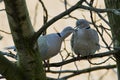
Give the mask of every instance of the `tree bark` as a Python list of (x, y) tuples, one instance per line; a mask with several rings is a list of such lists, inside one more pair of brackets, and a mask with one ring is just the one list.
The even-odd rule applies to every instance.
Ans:
[[(109, 22), (111, 26), (110, 26), (113, 38), (113, 41), (114, 47), (120, 47), (120, 16), (119, 15), (111, 14), (113, 13), (108, 13), (108, 16)], [(120, 7), (120, 0), (105, 0), (105, 2), (106, 8), (115, 9), (119, 9)], [(119, 80), (120, 80), (120, 52), (115, 54), (114, 55), (115, 59), (116, 58), (117, 65), (118, 79)]]
[(15, 64), (11, 62), (2, 55), (2, 52), (0, 52), (0, 73), (8, 80), (24, 80), (25, 78), (21, 71), (20, 70)]
[(25, 0), (4, 0), (5, 4), (6, 11), (11, 31), (14, 42), (17, 49), (18, 57), (18, 61), (17, 65), (23, 73), (24, 75), (25, 73), (26, 79), (24, 80), (46, 80), (45, 72), (43, 68), (42, 62), (38, 48), (37, 44), (37, 40), (33, 45), (33, 41), (30, 39), (32, 38), (34, 34), (34, 30), (31, 24), (31, 22), (29, 18), (28, 10), (27, 9)]

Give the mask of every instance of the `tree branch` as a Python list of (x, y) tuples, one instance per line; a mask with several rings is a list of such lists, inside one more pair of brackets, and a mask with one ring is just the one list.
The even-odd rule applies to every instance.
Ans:
[(71, 73), (74, 73), (67, 76), (60, 78), (62, 79), (66, 79), (70, 78), (74, 76), (76, 76), (83, 73), (86, 73), (98, 70), (107, 69), (107, 70), (112, 68), (116, 68), (116, 65), (106, 65), (108, 66), (103, 66), (93, 67), (81, 70), (75, 71), (62, 71), (66, 73), (68, 72), (69, 73), (73, 72)]
[(39, 80), (43, 79), (41, 80), (46, 80), (46, 77), (45, 72), (43, 68), (42, 61), (41, 57), (39, 53), (37, 42), (33, 43), (33, 40), (32, 42), (31, 38), (34, 34), (34, 30), (31, 23), (28, 11), (26, 4), (26, 0), (4, 0), (5, 6), (6, 11), (10, 27), (12, 35), (15, 45), (15, 46), (17, 50), (17, 54), (19, 55), (17, 55), (19, 59), (18, 60), (18, 65), (23, 73), (27, 75), (24, 76), (28, 79), (21, 79), (24, 80)]
[(42, 0), (39, 0), (39, 2), (40, 2), (42, 6), (44, 11), (44, 16), (43, 14), (44, 18), (44, 23), (46, 23), (48, 19), (48, 13), (46, 8)]
[(0, 11), (5, 11), (5, 9), (0, 9)]
[(80, 5), (79, 8), (92, 11), (100, 13), (108, 12), (112, 13), (116, 15), (120, 15), (120, 9), (107, 9), (109, 8), (105, 9), (101, 9), (92, 7), (89, 7), (84, 5)]
[(57, 71), (49, 70), (45, 72), (49, 73), (55, 73), (53, 74), (60, 73), (77, 73), (77, 71), (80, 75), (81, 74), (94, 71), (103, 69), (107, 69), (116, 68), (116, 65), (107, 65), (103, 66), (100, 66), (88, 68), (80, 70), (75, 71), (77, 70), (69, 70)]
[(17, 60), (17, 55), (13, 54), (10, 50), (8, 54), (8, 52), (1, 52), (0, 54), (5, 55), (12, 58)]
[(69, 14), (73, 11), (77, 9), (79, 5), (80, 5), (86, 0), (81, 0), (78, 2), (73, 6), (69, 9), (56, 16), (43, 25), (34, 35), (32, 40), (35, 41), (38, 39), (38, 38), (42, 33), (44, 31), (51, 25), (58, 20), (63, 17)]
[[(46, 7), (45, 6), (43, 1), (41, 0), (38, 1), (41, 3), (41, 4), (43, 8), (43, 24), (45, 24), (48, 20), (48, 12)], [(48, 30), (44, 30), (43, 33), (43, 35), (46, 35), (46, 31)]]
[[(70, 63), (73, 62), (80, 60), (85, 60), (89, 58), (86, 56), (82, 57), (78, 57), (80, 58), (76, 57), (75, 57), (71, 59), (61, 62), (53, 63), (49, 64), (49, 67), (59, 67)], [(107, 56), (118, 53), (120, 51), (110, 51), (102, 53), (91, 55), (90, 54), (89, 59), (98, 58), (104, 57)], [(46, 67), (48, 66), (44, 64), (45, 68)]]
[(0, 31), (0, 32), (4, 32), (3, 33), (11, 35), (11, 33), (1, 30)]
[(96, 12), (102, 13), (107, 12), (113, 13), (117, 15), (120, 15), (120, 11), (119, 13), (120, 10), (118, 9), (100, 9), (92, 7), (90, 7), (82, 5), (82, 3), (86, 0), (80, 0), (80, 1), (70, 8), (60, 14), (56, 16), (45, 24), (38, 30), (39, 31), (35, 33), (33, 37), (33, 41), (36, 41), (37, 39), (42, 33), (44, 31), (51, 25), (58, 20), (63, 17), (69, 14), (73, 11), (79, 8), (85, 9), (86, 10), (90, 10)]
[(19, 68), (14, 64), (4, 57), (2, 54), (4, 54), (4, 53), (0, 51), (0, 74), (1, 74), (8, 80), (24, 80), (25, 79), (24, 74), (22, 74)]

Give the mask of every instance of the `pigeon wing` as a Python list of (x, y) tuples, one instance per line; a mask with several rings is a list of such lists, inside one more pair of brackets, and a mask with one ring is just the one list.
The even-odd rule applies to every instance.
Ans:
[(94, 36), (92, 36), (95, 43), (97, 47), (97, 50), (101, 49), (100, 48), (99, 41), (99, 37), (97, 32), (93, 29), (92, 30), (92, 35)]
[(48, 49), (47, 40), (46, 36), (42, 36), (38, 38), (38, 43), (41, 56), (43, 60), (47, 57), (46, 56)]

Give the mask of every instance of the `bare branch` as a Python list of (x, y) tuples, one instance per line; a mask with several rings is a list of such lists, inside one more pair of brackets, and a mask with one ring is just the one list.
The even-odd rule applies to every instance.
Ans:
[(8, 34), (12, 34), (11, 33), (1, 30), (0, 31), (1, 32)]
[[(48, 13), (47, 9), (44, 4), (42, 0), (39, 0), (39, 1), (41, 4), (43, 8), (43, 13), (44, 11), (43, 16), (44, 21), (43, 19), (44, 24), (43, 22), (44, 25), (48, 20)], [(46, 30), (44, 30), (43, 33), (44, 36), (46, 34)]]
[(92, 63), (88, 58), (88, 62), (93, 65), (98, 65), (102, 64), (106, 62), (110, 59), (112, 58), (110, 57), (107, 58), (107, 59), (102, 62), (98, 63)]
[(106, 65), (104, 66), (100, 66), (88, 68), (81, 70), (76, 70), (78, 71), (74, 70), (69, 70), (55, 71), (52, 70), (48, 71), (45, 72), (49, 73), (55, 73), (53, 74), (60, 73), (73, 73), (69, 75), (61, 78), (59, 79), (66, 79), (70, 78), (74, 76), (76, 76), (80, 74), (91, 72), (99, 70), (107, 69), (108, 70), (109, 69), (116, 68), (116, 65)]
[(97, 11), (98, 16), (109, 26), (110, 26), (109, 22), (99, 13)]
[(2, 40), (3, 36), (0, 35), (0, 40)]
[(90, 15), (92, 23), (96, 29), (100, 36), (105, 45), (107, 46), (108, 50), (110, 50), (110, 47), (109, 46), (103, 37), (103, 33), (100, 33), (100, 32), (95, 23), (94, 24), (93, 15), (92, 11), (90, 11)]
[(12, 58), (17, 60), (17, 55), (13, 54), (10, 50), (9, 52), (0, 52), (0, 54), (5, 55)]
[(117, 11), (119, 12), (119, 8), (118, 11), (116, 8), (116, 10), (114, 9), (100, 9), (92, 7), (87, 7), (89, 6), (80, 5), (86, 0), (80, 0), (79, 2), (70, 8), (60, 14), (56, 16), (45, 24), (38, 30), (39, 31), (35, 33), (33, 39), (35, 42), (39, 36), (39, 34), (40, 36), (42, 32), (46, 30), (49, 26), (61, 18), (69, 14), (73, 11), (79, 8), (80, 8), (93, 11), (101, 13), (106, 12), (117, 13), (118, 15)]
[(99, 70), (103, 69), (107, 69), (116, 68), (116, 65), (107, 65), (103, 66), (100, 66), (88, 68), (80, 70), (75, 71), (77, 70), (68, 70), (56, 71), (50, 70), (45, 72), (52, 73), (77, 73), (78, 72), (82, 74), (83, 73), (85, 73), (98, 70), (101, 69)]
[[(48, 67), (59, 67), (63, 65), (68, 64), (72, 62), (74, 62), (80, 60), (87, 60), (88, 57), (86, 56), (82, 57), (78, 57), (80, 58), (76, 57), (75, 57), (71, 59), (67, 60), (63, 62), (52, 63), (48, 65), (50, 66)], [(107, 56), (118, 53), (120, 51), (117, 51), (113, 50), (115, 51), (110, 51), (102, 53), (91, 55), (89, 55), (89, 59), (98, 58), (99, 58)], [(45, 68), (46, 67), (48, 66), (44, 64)]]
[(51, 25), (58, 20), (63, 17), (69, 14), (73, 11), (77, 9), (79, 5), (80, 5), (86, 0), (81, 0), (78, 2), (73, 6), (67, 10), (56, 16), (42, 26), (38, 31), (38, 32), (35, 33), (33, 37), (33, 41), (36, 41), (37, 39), (42, 33), (44, 31)]
[[(16, 65), (16, 64), (13, 63), (6, 58), (2, 55), (4, 53), (0, 51), (0, 74), (1, 74), (8, 80), (13, 80), (11, 79), (16, 80), (23, 80), (26, 78), (22, 76), (24, 76), (24, 75), (21, 71)], [(11, 73), (12, 71), (12, 75)]]
[(0, 9), (0, 11), (5, 11), (5, 9)]
[[(71, 18), (76, 19), (74, 20), (78, 20), (79, 19), (75, 17), (70, 14), (68, 14), (68, 17), (64, 17), (64, 19)], [(65, 10), (67, 10), (68, 1), (66, 0), (64, 0)]]
[(116, 15), (120, 15), (120, 9), (102, 9), (91, 7), (86, 6), (84, 5), (80, 5), (79, 8), (92, 11), (102, 13), (108, 12), (112, 13)]
[[(104, 66), (92, 67), (90, 68), (77, 71), (73, 71), (73, 74), (67, 75), (69, 76), (62, 77), (62, 79), (66, 79), (70, 78), (74, 76), (76, 76), (83, 73), (87, 73), (93, 71), (104, 69), (107, 69), (116, 68), (116, 65), (107, 65), (109, 66)], [(71, 72), (71, 71), (70, 70), (70, 72)]]
[(48, 18), (48, 13), (46, 8), (42, 0), (39, 0), (39, 1), (41, 4), (43, 8), (44, 12), (44, 24), (47, 22)]
[(78, 20), (78, 18), (73, 16), (69, 14), (68, 17), (65, 17), (62, 19), (66, 19), (71, 18), (77, 20)]

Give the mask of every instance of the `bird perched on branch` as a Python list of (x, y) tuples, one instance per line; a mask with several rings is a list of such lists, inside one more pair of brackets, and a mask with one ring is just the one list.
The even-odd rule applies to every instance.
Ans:
[(62, 32), (58, 33), (49, 34), (44, 36), (39, 37), (38, 39), (39, 51), (40, 49), (41, 56), (43, 60), (46, 60), (58, 54), (61, 48), (62, 41), (71, 34), (74, 30), (72, 27), (67, 27), (65, 28), (64, 28)]
[(93, 29), (90, 28), (89, 23), (87, 20), (83, 19), (79, 19), (78, 21), (77, 19), (76, 26), (76, 31), (74, 31), (74, 32), (71, 39), (71, 47), (75, 54), (79, 56), (87, 56), (95, 53), (97, 49), (98, 51), (100, 48), (99, 42), (99, 38), (97, 32)]
[[(65, 28), (61, 31), (63, 32), (58, 33), (54, 33), (42, 36), (41, 35), (38, 39), (38, 45), (40, 52), (42, 60), (47, 60), (58, 54), (61, 48), (62, 41), (71, 34), (74, 30), (75, 29), (69, 26)], [(15, 46), (10, 46), (12, 47), (7, 47), (4, 49), (15, 49)]]

